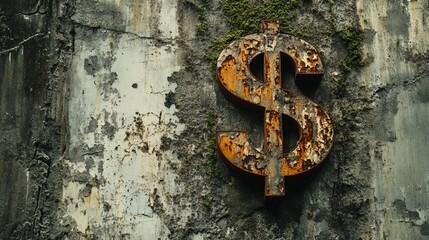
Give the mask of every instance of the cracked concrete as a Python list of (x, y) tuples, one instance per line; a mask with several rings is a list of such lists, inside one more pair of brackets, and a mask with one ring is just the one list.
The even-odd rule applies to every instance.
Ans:
[[(285, 197), (275, 205), (263, 201), (263, 184), (237, 177), (221, 164), (213, 148), (215, 130), (245, 129), (257, 148), (262, 147), (263, 115), (235, 106), (225, 99), (216, 83), (213, 69), (206, 57), (211, 41), (226, 34), (227, 30), (220, 0), (208, 1), (206, 13), (207, 31), (203, 36), (196, 34), (200, 11), (197, 7), (204, 1), (104, 0), (99, 1), (43, 0), (0, 1), (0, 239), (314, 239), (426, 239), (429, 235), (429, 175), (428, 156), (429, 83), (428, 59), (429, 47), (427, 3), (423, 1), (394, 1), (344, 0), (337, 2), (319, 0), (305, 1), (292, 25), (313, 33), (305, 38), (319, 50), (326, 72), (320, 86), (310, 97), (328, 111), (335, 125), (336, 134), (334, 148), (322, 169), (310, 178), (291, 182)], [(364, 30), (363, 50), (365, 66), (352, 71), (347, 77), (348, 84), (341, 94), (336, 94), (340, 68), (338, 61), (347, 55), (346, 48), (337, 33), (325, 34), (329, 26), (339, 28), (349, 24), (358, 25)]]
[(5, 54), (10, 52), (15, 51), (21, 47), (29, 41), (33, 40), (33, 39), (46, 35), (43, 33), (36, 33), (36, 34), (29, 37), (16, 44), (17, 45), (11, 48), (0, 51), (0, 54)]

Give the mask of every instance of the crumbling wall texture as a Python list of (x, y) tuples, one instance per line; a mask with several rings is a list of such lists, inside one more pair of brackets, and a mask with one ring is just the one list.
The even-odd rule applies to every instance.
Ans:
[[(429, 127), (429, 3), (424, 0), (407, 1), (399, 0), (283, 0), (264, 1), (192, 0), (48, 0), (14, 1), (0, 0), (0, 239), (422, 239), (429, 238)], [(334, 147), (322, 168), (310, 178), (286, 182), (286, 196), (276, 203), (264, 202), (263, 183), (251, 181), (234, 175), (220, 162), (215, 151), (215, 130), (247, 130), (254, 146), (261, 148), (263, 141), (263, 115), (230, 103), (221, 93), (216, 81), (214, 60), (226, 43), (247, 34), (254, 21), (260, 21), (263, 16), (253, 15), (244, 7), (267, 9), (276, 5), (286, 11), (268, 16), (282, 18), (285, 33), (295, 35), (312, 44), (320, 54), (325, 72), (320, 86), (305, 94), (326, 109), (334, 123)], [(239, 14), (251, 14), (241, 19)], [(296, 88), (292, 82), (287, 87)]]

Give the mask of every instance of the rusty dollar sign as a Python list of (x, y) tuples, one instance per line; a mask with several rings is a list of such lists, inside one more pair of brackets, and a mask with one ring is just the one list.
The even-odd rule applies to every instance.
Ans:
[[(295, 37), (279, 33), (279, 21), (263, 21), (262, 26), (263, 33), (249, 35), (232, 43), (221, 53), (217, 63), (217, 78), (221, 89), (225, 96), (231, 100), (243, 105), (264, 109), (264, 141), (263, 150), (259, 151), (251, 146), (246, 131), (219, 131), (217, 137), (218, 152), (226, 164), (239, 172), (249, 175), (259, 176), (265, 178), (265, 197), (283, 196), (285, 192), (284, 182), (286, 177), (302, 174), (318, 166), (327, 157), (333, 144), (333, 127), (327, 112), (314, 102), (297, 91), (283, 89), (281, 75), (287, 73), (282, 73), (281, 62), (281, 54), (285, 54), (292, 59), (294, 69), (289, 69), (297, 81), (306, 82), (316, 82), (321, 80), (323, 73), (322, 64), (319, 56), (314, 47), (302, 40)], [(289, 117), (296, 121), (299, 134), (297, 144), (288, 152), (283, 152), (283, 130), (282, 119), (284, 115)], [(263, 53), (263, 81), (259, 81), (251, 72), (249, 67), (252, 59)]]

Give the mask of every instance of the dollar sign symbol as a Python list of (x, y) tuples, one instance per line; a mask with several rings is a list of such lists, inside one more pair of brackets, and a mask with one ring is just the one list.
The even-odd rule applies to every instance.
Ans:
[[(319, 165), (327, 157), (333, 144), (333, 127), (330, 119), (326, 111), (313, 101), (296, 91), (282, 89), (281, 73), (281, 53), (287, 54), (293, 61), (296, 69), (288, 69), (294, 72), (295, 79), (306, 82), (320, 80), (323, 74), (322, 65), (320, 58), (314, 47), (302, 40), (295, 37), (279, 33), (279, 21), (263, 21), (262, 26), (264, 33), (249, 35), (232, 43), (221, 53), (217, 63), (217, 78), (221, 89), (225, 96), (231, 100), (241, 104), (264, 109), (264, 143), (263, 150), (259, 151), (252, 147), (245, 131), (218, 131), (217, 140), (218, 150), (221, 157), (227, 165), (244, 174), (265, 177), (265, 197), (283, 196), (285, 194), (284, 183), (286, 177), (305, 173)], [(298, 122), (299, 138), (297, 145), (289, 152), (283, 153), (283, 128), (282, 121), (283, 113)], [(251, 60), (259, 54), (264, 54), (264, 81), (258, 81), (249, 68)]]

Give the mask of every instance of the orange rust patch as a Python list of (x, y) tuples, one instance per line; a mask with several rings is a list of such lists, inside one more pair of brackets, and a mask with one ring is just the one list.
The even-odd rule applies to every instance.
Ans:
[[(253, 34), (236, 41), (224, 50), (218, 58), (218, 81), (224, 93), (239, 104), (265, 109), (264, 132), (264, 145), (262, 153), (252, 147), (245, 131), (226, 131), (218, 133), (218, 150), (224, 162), (238, 172), (265, 177), (265, 197), (283, 196), (285, 192), (283, 178), (304, 173), (318, 166), (327, 156), (333, 144), (333, 126), (327, 113), (318, 105), (299, 93), (281, 87), (281, 53), (286, 53), (294, 60), (296, 69), (288, 69), (298, 75), (307, 75), (306, 81), (319, 80), (323, 74), (323, 70), (319, 55), (314, 47), (304, 41), (291, 36), (279, 33), (279, 24), (275, 21), (262, 22), (263, 34)], [(299, 126), (300, 138), (294, 149), (287, 153), (283, 153), (283, 132), (282, 117), (284, 113), (295, 120)], [(257, 54), (264, 54), (264, 83), (259, 83), (250, 72), (249, 67), (250, 62)]]

